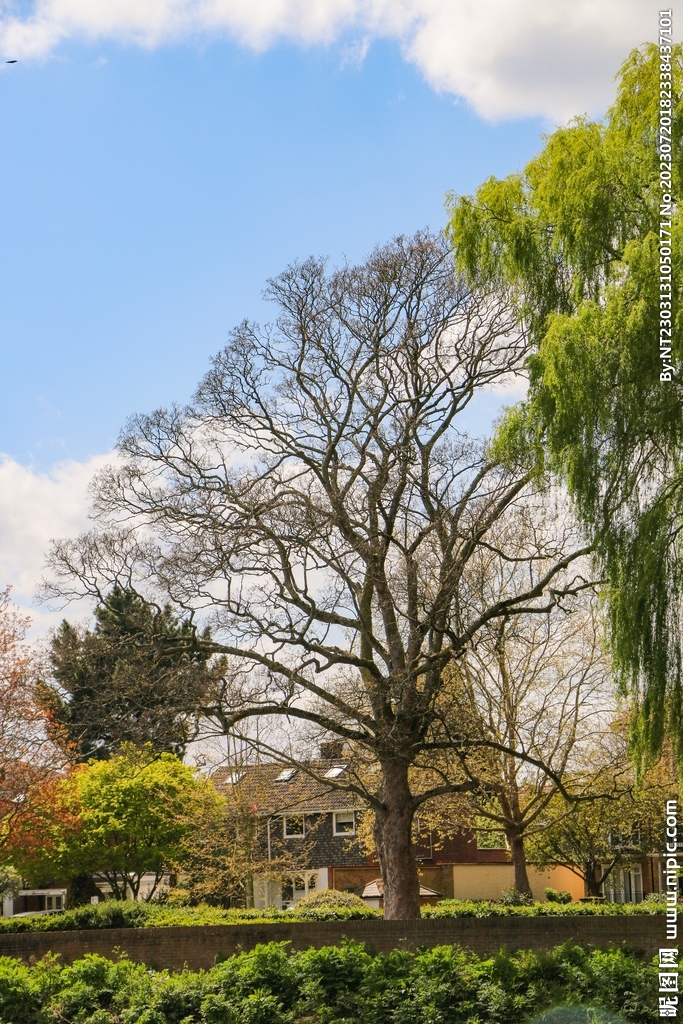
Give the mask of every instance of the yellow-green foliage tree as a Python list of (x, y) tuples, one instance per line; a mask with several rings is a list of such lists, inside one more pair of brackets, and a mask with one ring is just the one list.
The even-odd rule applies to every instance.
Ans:
[(661, 846), (664, 827), (665, 800), (675, 794), (675, 781), (667, 778), (660, 768), (657, 772), (649, 772), (641, 788), (625, 788), (626, 778), (621, 779), (623, 792), (616, 790), (612, 796), (582, 801), (571, 806), (556, 794), (548, 808), (548, 827), (532, 834), (527, 843), (528, 857), (540, 867), (563, 865), (583, 880), (586, 896), (602, 896), (602, 887), (616, 868), (640, 860)]
[(116, 899), (139, 898), (142, 875), (153, 872), (155, 882), (145, 898), (152, 897), (165, 871), (178, 869), (188, 857), (194, 834), (201, 827), (223, 828), (223, 801), (211, 783), (169, 753), (154, 757), (149, 749), (128, 746), (114, 758), (77, 767), (69, 777), (41, 786), (29, 794), (27, 813), (18, 818), (6, 839), (6, 856), (29, 882), (36, 885), (55, 878), (67, 879), (91, 873), (107, 881)]

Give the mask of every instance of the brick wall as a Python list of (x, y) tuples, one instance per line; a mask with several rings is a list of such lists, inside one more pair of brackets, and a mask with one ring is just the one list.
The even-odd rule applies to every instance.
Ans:
[(624, 942), (641, 949), (649, 959), (665, 941), (665, 919), (663, 915), (643, 916), (628, 917), (558, 917), (418, 920), (408, 922), (372, 920), (341, 922), (297, 922), (224, 926), (89, 930), (85, 931), (0, 934), (0, 956), (10, 956), (33, 962), (49, 951), (60, 954), (63, 962), (71, 962), (89, 951), (110, 957), (124, 952), (134, 961), (144, 962), (153, 967), (180, 970), (185, 965), (194, 970), (212, 966), (218, 955), (225, 956), (270, 941), (289, 941), (293, 950), (339, 944), (344, 937), (364, 942), (374, 951), (387, 952), (395, 948), (459, 944), (478, 953), (491, 953), (501, 948), (548, 949), (570, 939), (581, 945), (592, 944), (601, 948)]

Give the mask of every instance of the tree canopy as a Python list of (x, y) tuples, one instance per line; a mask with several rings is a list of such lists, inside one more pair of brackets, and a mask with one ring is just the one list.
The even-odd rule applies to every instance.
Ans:
[[(663, 843), (666, 800), (676, 794), (677, 785), (669, 763), (664, 759), (648, 772), (637, 788), (631, 773), (623, 772), (613, 794), (606, 797), (596, 786), (593, 791), (595, 798), (571, 806), (556, 794), (549, 805), (545, 828), (540, 828), (529, 838), (528, 849), (530, 857), (541, 867), (556, 865), (565, 866), (584, 881), (586, 895), (596, 897), (603, 895), (603, 886), (614, 870), (622, 866), (630, 868), (633, 863), (644, 858), (654, 850), (663, 850)], [(603, 759), (604, 753), (596, 750), (596, 763)], [(611, 761), (606, 766), (608, 771), (614, 772)], [(587, 777), (586, 781), (590, 789), (591, 780)]]
[[(488, 624), (454, 669), (454, 684), (461, 689), (471, 713), (465, 736), (487, 740), (472, 778), (478, 782), (468, 798), (479, 822), (504, 832), (515, 871), (515, 889), (532, 895), (527, 873), (525, 844), (529, 836), (549, 825), (557, 808), (556, 794), (563, 788), (582, 801), (614, 789), (618, 759), (588, 768), (597, 737), (608, 728), (615, 708), (615, 695), (609, 660), (603, 647), (603, 629), (595, 595), (589, 590), (564, 601), (547, 616), (521, 615), (502, 617)], [(527, 522), (507, 544), (500, 544), (505, 555), (495, 558), (489, 554), (486, 584), (494, 592), (507, 590), (509, 578), (525, 570), (514, 558), (538, 523)], [(577, 766), (582, 765), (583, 775), (577, 776)]]
[(115, 897), (123, 900), (128, 892), (137, 900), (142, 876), (150, 871), (155, 877), (153, 892), (165, 871), (178, 867), (189, 855), (189, 847), (196, 830), (210, 824), (218, 832), (222, 825), (222, 799), (211, 785), (169, 753), (155, 757), (152, 750), (129, 745), (111, 759), (78, 766), (68, 778), (53, 780), (36, 787), (28, 796), (27, 811), (9, 827), (4, 855), (27, 880), (38, 885), (54, 879), (69, 879), (86, 874), (95, 874), (107, 881)]
[(25, 640), (30, 621), (11, 605), (9, 588), (0, 591), (0, 821), (6, 822), (23, 813), (25, 795), (29, 787), (38, 780), (48, 778), (63, 765), (63, 756), (48, 739), (45, 717), (37, 699), (35, 661)]
[[(504, 457), (559, 474), (568, 486), (580, 517), (591, 537), (601, 573), (606, 577), (612, 650), (621, 682), (634, 698), (633, 739), (637, 753), (656, 755), (668, 725), (673, 733), (679, 761), (683, 764), (683, 734), (681, 712), (681, 632), (683, 488), (683, 390), (677, 368), (681, 358), (681, 216), (678, 204), (683, 176), (683, 52), (680, 45), (663, 48), (651, 45), (633, 51), (619, 71), (617, 99), (602, 122), (579, 118), (547, 137), (542, 152), (520, 173), (501, 180), (490, 178), (471, 196), (450, 196), (449, 234), (457, 263), (471, 282), (512, 289), (520, 322), (531, 343), (529, 399), (508, 412), (501, 425), (497, 451)], [(670, 353), (664, 348), (667, 370), (660, 356), (660, 297), (673, 327)], [(660, 251), (671, 255), (672, 292), (660, 292)], [(666, 162), (671, 154), (671, 188), (661, 191), (660, 159)], [(671, 107), (660, 89), (660, 77), (673, 85)]]
[[(350, 767), (329, 785), (352, 788), (372, 807), (388, 917), (419, 917), (419, 883), (410, 835), (417, 808), (438, 795), (471, 787), (458, 762), (466, 747), (435, 769), (433, 752), (454, 750), (453, 714), (446, 714), (446, 669), (495, 618), (522, 613), (543, 615), (585, 581), (572, 565), (586, 549), (569, 530), (536, 533), (522, 555), (527, 569), (492, 601), (481, 584), (479, 550), (497, 546), (491, 527), (506, 517), (511, 525), (544, 499), (534, 494), (531, 472), (506, 465), (460, 426), (461, 415), (477, 392), (506, 380), (520, 368), (526, 348), (504, 289), (471, 289), (454, 271), (449, 247), (442, 238), (419, 233), (376, 249), (363, 264), (328, 272), (321, 259), (295, 264), (271, 282), (267, 293), (280, 309), (276, 323), (265, 328), (246, 322), (236, 329), (197, 390), (193, 405), (133, 417), (118, 443), (123, 465), (108, 468), (95, 483), (96, 530), (77, 540), (57, 543), (51, 558), (56, 593), (91, 593), (127, 574), (182, 609), (205, 607), (213, 611), (214, 638), (203, 647), (228, 656), (225, 686), (202, 712), (224, 732), (239, 730), (254, 717), (277, 716), (298, 722), (320, 738), (336, 733), (367, 758), (365, 774)], [(424, 765), (419, 790), (410, 785), (410, 771)]]
[(49, 655), (50, 671), (38, 690), (53, 740), (80, 760), (107, 758), (125, 743), (151, 744), (155, 751), (182, 754), (193, 731), (194, 712), (210, 684), (213, 675), (207, 664), (208, 655), (200, 650), (191, 618), (179, 618), (168, 606), (160, 608), (146, 601), (131, 588), (116, 585), (102, 598), (95, 610), (95, 628), (91, 630), (63, 622), (52, 638)]

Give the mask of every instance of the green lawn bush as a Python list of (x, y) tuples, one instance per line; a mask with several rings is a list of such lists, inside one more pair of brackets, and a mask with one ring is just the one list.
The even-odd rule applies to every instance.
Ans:
[(545, 890), (546, 899), (550, 902), (565, 904), (571, 903), (573, 898), (571, 892), (566, 890), (558, 891), (551, 887), (547, 887)]
[(331, 889), (326, 889), (310, 893), (298, 901), (294, 909), (294, 917), (298, 920), (345, 920), (373, 918), (381, 916), (381, 912), (368, 906), (363, 899), (354, 894)]
[(168, 926), (211, 925), (246, 923), (250, 921), (291, 920), (292, 912), (282, 912), (273, 907), (264, 910), (226, 909), (204, 905), (193, 907), (172, 906), (165, 904), (110, 900), (106, 900), (96, 905), (87, 905), (52, 914), (0, 919), (0, 932), (44, 931), (101, 928), (164, 927)]
[(206, 972), (152, 971), (123, 957), (115, 962), (90, 953), (68, 967), (50, 955), (31, 968), (12, 958), (0, 958), (0, 1020), (5, 1024), (176, 1024), (441, 1024), (521, 1024), (557, 1006), (587, 1006), (637, 1024), (657, 1020), (657, 969), (627, 949), (599, 951), (566, 944), (546, 953), (502, 953), (485, 959), (451, 945), (420, 952), (397, 950), (385, 955), (372, 955), (360, 944), (348, 942), (341, 946), (288, 954), (286, 943), (271, 943), (229, 958)]
[[(333, 890), (322, 890), (301, 899), (294, 910), (280, 911), (273, 907), (265, 909), (225, 909), (204, 905), (189, 907), (164, 903), (106, 900), (96, 905), (88, 905), (53, 914), (0, 919), (0, 933), (12, 932), (67, 930), (99, 928), (114, 928), (220, 925), (259, 922), (322, 920), (346, 920), (381, 917), (382, 912), (368, 907), (358, 896)], [(573, 903), (565, 905), (553, 902), (521, 905), (489, 901), (444, 900), (433, 906), (423, 907), (422, 917), (466, 917), (560, 915), (609, 915), (660, 914), (665, 912), (664, 904), (649, 900), (639, 904), (593, 904)]]
[(664, 905), (655, 901), (646, 900), (638, 904), (594, 903), (575, 902), (564, 904), (553, 902), (536, 902), (526, 905), (522, 904), (506, 903), (502, 901), (485, 901), (443, 900), (433, 906), (423, 907), (422, 916), (428, 918), (455, 917), (548, 916), (613, 916), (650, 915), (663, 913), (665, 909)]

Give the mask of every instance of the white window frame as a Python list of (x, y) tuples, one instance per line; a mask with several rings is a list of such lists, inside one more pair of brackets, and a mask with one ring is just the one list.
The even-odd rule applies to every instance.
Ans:
[[(305, 818), (304, 814), (283, 815), (283, 835), (285, 839), (293, 838), (294, 839), (300, 839), (305, 837), (306, 829)], [(289, 833), (287, 827), (287, 820), (294, 818), (301, 818), (302, 829), (301, 832)]]
[(235, 771), (228, 773), (225, 777), (225, 783), (231, 785), (236, 785), (244, 778), (245, 772), (243, 771)]
[[(356, 833), (356, 827), (355, 810), (346, 810), (342, 811), (333, 812), (333, 836), (342, 838), (357, 834)], [(352, 816), (353, 826), (351, 831), (337, 831), (337, 819), (338, 815), (350, 815)]]

